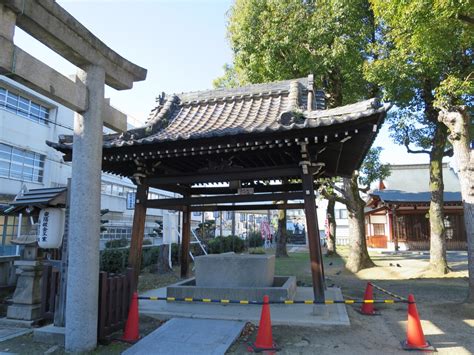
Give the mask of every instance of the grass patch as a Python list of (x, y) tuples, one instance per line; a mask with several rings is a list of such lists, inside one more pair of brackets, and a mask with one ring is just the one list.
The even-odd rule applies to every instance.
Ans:
[[(312, 278), (311, 279), (310, 260), (309, 252), (297, 252), (295, 253), (289, 253), (289, 257), (280, 258), (276, 258), (275, 273), (276, 275), (287, 276), (295, 276), (300, 283), (311, 284)], [(327, 257), (323, 256), (323, 260), (325, 272), (326, 275), (331, 275), (342, 270), (344, 267), (344, 261), (342, 257), (338, 255)]]

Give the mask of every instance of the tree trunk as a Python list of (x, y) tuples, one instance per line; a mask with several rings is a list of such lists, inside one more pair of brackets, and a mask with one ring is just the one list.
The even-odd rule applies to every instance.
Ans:
[(327, 248), (326, 255), (328, 256), (337, 254), (336, 247), (336, 231), (335, 208), (335, 199), (330, 198), (326, 200), (328, 200), (328, 204), (326, 212), (326, 216), (328, 225), (328, 234), (326, 237), (327, 244)]
[(286, 247), (287, 243), (287, 239), (286, 216), (286, 210), (281, 209), (283, 210), (279, 210), (278, 215), (278, 235), (276, 251), (276, 257), (288, 257), (287, 249)]
[(443, 196), (444, 190), (442, 163), (447, 137), (447, 129), (442, 123), (436, 123), (437, 125), (430, 155), (430, 187), (431, 197), (429, 213), (430, 231), (430, 269), (435, 272), (441, 274), (445, 274), (449, 272), (446, 256), (446, 237), (444, 221), (444, 200)]
[(157, 273), (167, 273), (171, 271), (173, 270), (169, 267), (169, 262), (168, 258), (169, 254), (169, 248), (171, 248), (171, 245), (167, 244), (163, 244), (159, 249), (159, 255), (157, 265)]
[(474, 303), (474, 151), (470, 149), (469, 127), (470, 117), (465, 107), (460, 107), (455, 111), (441, 111), (438, 119), (447, 126), (450, 132), (449, 139), (453, 147), (454, 156), (459, 170), (459, 175), (464, 211), (464, 220), (467, 237), (468, 253), (469, 289), (467, 302)]
[(365, 217), (364, 212), (365, 202), (360, 198), (357, 178), (358, 180), (358, 173), (354, 172), (351, 178), (343, 178), (343, 184), (348, 200), (347, 206), (350, 238), (350, 249), (349, 256), (347, 261), (346, 268), (352, 272), (357, 272), (365, 268), (369, 268), (375, 266), (368, 253), (365, 232)]

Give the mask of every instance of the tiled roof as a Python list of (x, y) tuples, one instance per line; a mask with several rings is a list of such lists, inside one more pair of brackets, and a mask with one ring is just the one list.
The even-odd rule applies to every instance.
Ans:
[[(431, 199), (431, 192), (407, 192), (396, 190), (378, 190), (371, 193), (371, 195), (378, 196), (382, 202), (414, 203), (429, 203)], [(444, 192), (443, 197), (445, 203), (460, 202), (462, 201), (461, 192)]]
[[(325, 126), (341, 123), (384, 112), (389, 109), (390, 105), (382, 105), (375, 99), (365, 101), (324, 111), (324, 93), (313, 90), (313, 85), (311, 77), (263, 84), (258, 84), (232, 89), (222, 89), (160, 96), (158, 104), (152, 111), (144, 127), (130, 130), (122, 134), (104, 135), (104, 148), (122, 147), (165, 142), (258, 133), (267, 133)], [(71, 137), (61, 137), (60, 144), (48, 143), (58, 148), (70, 148)], [(308, 91), (314, 92), (312, 106), (308, 111)]]
[(29, 206), (36, 206), (40, 208), (50, 205), (65, 204), (66, 193), (67, 189), (66, 187), (57, 187), (53, 188), (48, 188), (32, 189), (17, 195), (15, 199), (10, 203), (10, 207), (3, 212), (7, 213), (11, 213), (20, 211), (25, 208)]
[[(386, 188), (382, 190), (376, 190), (369, 194), (378, 197), (381, 201), (386, 202), (411, 203), (429, 203), (431, 199), (431, 193), (429, 190), (429, 164), (404, 164), (402, 165), (390, 165), (390, 174), (383, 182)], [(445, 203), (462, 202), (459, 180), (453, 169), (449, 167), (448, 163), (443, 163), (443, 171), (444, 189), (443, 198)]]
[[(399, 190), (405, 192), (417, 193), (420, 192), (429, 192), (430, 175), (429, 164), (406, 164), (402, 165), (389, 165), (390, 175), (383, 181), (387, 190)], [(460, 185), (459, 180), (454, 170), (450, 167), (448, 163), (443, 163), (443, 170), (442, 168), (444, 191), (447, 192), (460, 192)]]

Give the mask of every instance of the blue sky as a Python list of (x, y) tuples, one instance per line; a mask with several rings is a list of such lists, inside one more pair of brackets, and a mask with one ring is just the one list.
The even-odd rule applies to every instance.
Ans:
[[(230, 0), (58, 0), (56, 1), (110, 47), (127, 59), (147, 69), (148, 73), (146, 81), (135, 84), (133, 90), (121, 91), (106, 87), (106, 97), (110, 97), (112, 105), (139, 119), (145, 119), (155, 102), (155, 98), (162, 92), (169, 93), (210, 89), (215, 78), (221, 75), (223, 63), (232, 63), (232, 54), (226, 36), (227, 12), (232, 2)], [(15, 38), (16, 44), (65, 75), (74, 74), (76, 70), (74, 66), (17, 28)], [(375, 145), (384, 147), (381, 159), (386, 163), (397, 164), (424, 163), (428, 162), (428, 155), (407, 154), (404, 148), (394, 145), (388, 137), (386, 126), (378, 135)]]

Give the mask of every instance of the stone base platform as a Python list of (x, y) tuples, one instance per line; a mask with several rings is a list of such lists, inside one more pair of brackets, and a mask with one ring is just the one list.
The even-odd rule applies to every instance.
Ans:
[(51, 324), (40, 328), (35, 329), (33, 334), (35, 342), (38, 342), (63, 346), (65, 345), (65, 327), (58, 327)]
[(196, 282), (195, 278), (188, 279), (166, 287), (167, 293), (167, 297), (186, 298), (203, 298), (220, 299), (243, 300), (263, 300), (263, 295), (268, 295), (271, 301), (281, 301), (294, 298), (296, 294), (296, 278), (293, 276), (275, 276), (273, 279), (273, 285), (269, 287), (228, 287), (196, 286)]
[[(191, 302), (171, 302), (161, 301), (139, 300), (139, 309), (140, 313), (163, 320), (170, 319), (174, 317), (247, 321), (258, 324), (260, 318), (261, 306), (257, 305), (223, 304)], [(351, 324), (344, 304), (315, 305), (308, 305), (302, 304), (294, 305), (270, 304), (272, 324), (277, 325), (306, 326), (315, 326), (338, 325), (347, 326)], [(313, 299), (313, 292), (312, 288), (306, 287), (298, 287), (296, 293), (295, 300), (300, 300)], [(326, 289), (326, 299), (342, 300), (342, 294), (340, 289), (335, 287)], [(148, 291), (140, 295), (147, 297), (153, 296), (166, 297), (166, 287)]]

